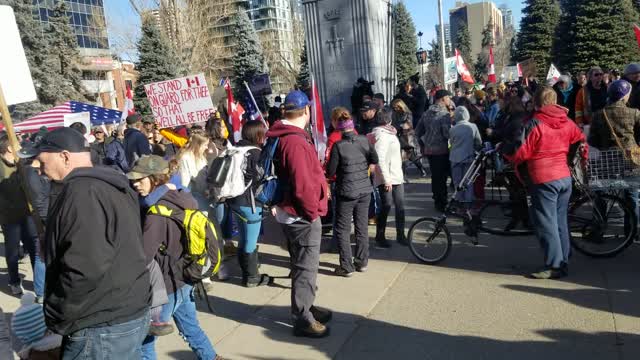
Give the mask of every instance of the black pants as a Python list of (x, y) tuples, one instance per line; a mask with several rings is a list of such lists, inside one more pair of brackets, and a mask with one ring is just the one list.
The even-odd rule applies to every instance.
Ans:
[(447, 202), (447, 179), (449, 175), (450, 167), (449, 156), (447, 153), (442, 155), (427, 155), (432, 176), (432, 187), (433, 199), (436, 206), (443, 208)]
[(397, 241), (404, 241), (405, 216), (404, 193), (404, 185), (392, 185), (392, 191), (389, 192), (385, 191), (384, 185), (379, 186), (378, 188), (381, 200), (381, 210), (378, 219), (376, 230), (376, 240), (380, 241), (386, 239), (385, 234), (388, 216), (391, 210), (393, 204), (395, 207), (395, 220)]
[(291, 310), (294, 321), (305, 321), (309, 324), (315, 319), (309, 310), (315, 301), (316, 291), (316, 281), (318, 273), (322, 227), (320, 218), (310, 223), (304, 220), (301, 220), (292, 224), (281, 224), (284, 233), (287, 239), (288, 247), (290, 254), (292, 284), (291, 297)]
[[(349, 272), (355, 271), (354, 264), (360, 267), (367, 266), (369, 255), (368, 222), (368, 210), (371, 196), (368, 193), (356, 199), (351, 199), (340, 196), (337, 197), (336, 208), (336, 219), (335, 228), (336, 238), (339, 244), (340, 266), (345, 270)], [(355, 259), (353, 259), (350, 241), (351, 224), (352, 218), (355, 228), (356, 248), (355, 255)]]

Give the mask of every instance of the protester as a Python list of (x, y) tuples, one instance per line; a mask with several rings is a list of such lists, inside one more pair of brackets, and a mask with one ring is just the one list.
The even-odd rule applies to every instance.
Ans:
[(105, 154), (104, 164), (117, 170), (121, 172), (125, 173), (129, 171), (129, 165), (127, 161), (126, 152), (124, 146), (124, 136), (126, 125), (120, 123), (112, 135), (112, 140), (106, 145)]
[(329, 335), (329, 328), (325, 325), (331, 318), (331, 312), (317, 308), (313, 305), (316, 293), (316, 281), (319, 265), (319, 257), (322, 227), (320, 217), (327, 213), (327, 199), (328, 191), (323, 172), (310, 136), (305, 130), (310, 120), (310, 103), (306, 95), (300, 91), (291, 91), (285, 99), (285, 119), (275, 124), (267, 133), (268, 138), (278, 137), (280, 140), (276, 154), (278, 158), (276, 169), (277, 176), (283, 184), (288, 184), (283, 199), (274, 209), (276, 219), (282, 226), (291, 256), (292, 273), (291, 308), (294, 324), (293, 335), (309, 337), (324, 337)]
[(640, 63), (631, 63), (625, 67), (624, 72), (624, 80), (628, 81), (632, 86), (632, 90), (628, 104), (629, 107), (637, 109), (640, 109)]
[(153, 133), (155, 126), (155, 122), (153, 118), (154, 117), (147, 116), (142, 118), (142, 127), (141, 132), (147, 136), (148, 137)]
[[(163, 276), (169, 302), (163, 306), (159, 321), (165, 323), (173, 319), (182, 337), (186, 340), (198, 359), (220, 359), (206, 335), (198, 323), (192, 285), (186, 282), (183, 276), (183, 270), (184, 262), (178, 261), (184, 252), (184, 228), (174, 220), (168, 217), (149, 213), (144, 217), (144, 251), (146, 263), (150, 263), (155, 260), (158, 264)], [(133, 186), (140, 196), (146, 197), (159, 187), (168, 184), (170, 179), (169, 170), (169, 163), (160, 157), (154, 155), (143, 157), (126, 176), (132, 181)], [(171, 189), (155, 204), (165, 207), (171, 211), (184, 211), (190, 209), (197, 209), (198, 203), (189, 193)], [(142, 359), (148, 360), (157, 358), (155, 351), (155, 336), (147, 336), (142, 347)]]
[(569, 233), (567, 219), (567, 210), (572, 188), (572, 183), (569, 168), (567, 164), (567, 156), (571, 145), (585, 141), (585, 137), (580, 130), (567, 116), (567, 110), (556, 104), (557, 100), (555, 91), (548, 87), (541, 87), (534, 96), (535, 112), (532, 119), (527, 124), (523, 143), (512, 156), (507, 156), (516, 166), (521, 163), (526, 163), (529, 175), (531, 179), (530, 192), (532, 196), (531, 214), (533, 218), (536, 235), (543, 247), (545, 267), (530, 275), (537, 279), (553, 279), (567, 276), (570, 250)]
[(209, 139), (202, 130), (193, 131), (188, 142), (178, 155), (179, 171), (182, 186), (189, 189), (193, 196), (198, 202), (198, 209), (204, 212), (208, 212), (210, 204), (207, 194), (208, 186), (206, 182), (208, 160), (207, 155), (209, 147)]
[(583, 71), (581, 71), (576, 74), (576, 83), (580, 89), (585, 86), (586, 86), (588, 81), (586, 73)]
[(410, 108), (412, 112), (413, 116), (413, 121), (414, 129), (417, 125), (417, 122), (421, 119), (425, 111), (428, 107), (428, 97), (425, 89), (420, 83), (420, 74), (416, 73), (409, 78), (407, 83), (408, 85), (407, 93), (411, 96), (412, 100), (411, 102), (407, 104)]
[(438, 90), (434, 96), (435, 102), (424, 115), (421, 120), (416, 129), (416, 136), (422, 140), (423, 148), (423, 154), (427, 156), (432, 174), (432, 190), (435, 208), (443, 213), (447, 203), (447, 178), (450, 170), (448, 144), (449, 136), (449, 130), (451, 126), (451, 115), (448, 108), (451, 94), (446, 90)]
[[(470, 115), (468, 111), (465, 107), (461, 106), (456, 108), (454, 116), (455, 124), (450, 130), (449, 137), (451, 146), (449, 158), (451, 165), (451, 172), (454, 185), (458, 187), (474, 159), (476, 151), (482, 149), (482, 141), (479, 130), (476, 125), (470, 122)], [(463, 204), (469, 210), (473, 201), (474, 187), (470, 186), (463, 191), (458, 192), (458, 196), (456, 200)]]
[(123, 142), (127, 163), (129, 167), (133, 166), (138, 159), (144, 155), (148, 155), (151, 154), (151, 148), (147, 136), (141, 132), (142, 126), (143, 128), (142, 116), (138, 114), (128, 115), (126, 120), (127, 128), (124, 132), (124, 138)]
[(84, 123), (80, 122), (75, 122), (70, 125), (69, 124), (69, 128), (73, 129), (81, 133), (89, 143), (92, 143), (95, 139), (92, 134), (88, 134), (88, 130)]
[[(619, 80), (612, 83), (608, 90), (608, 105), (594, 114), (588, 140), (589, 144), (601, 150), (619, 147), (616, 138), (619, 140), (625, 151), (631, 150), (637, 148), (636, 138), (636, 134), (640, 129), (640, 110), (628, 107), (626, 105), (629, 100), (632, 93), (632, 85), (625, 80)], [(612, 128), (615, 134), (611, 133)]]
[(274, 100), (274, 106), (272, 106), (269, 110), (267, 120), (270, 127), (277, 121), (281, 120), (282, 118), (282, 114), (280, 109), (281, 103), (282, 105), (282, 100), (280, 96), (276, 96)]
[(360, 116), (359, 121), (356, 128), (358, 133), (362, 135), (366, 135), (370, 133), (375, 126), (373, 121), (379, 108), (376, 102), (370, 101), (365, 101), (360, 109)]
[(379, 109), (385, 106), (386, 102), (385, 99), (384, 94), (380, 93), (377, 93), (373, 95), (372, 99), (376, 104)]
[[(334, 233), (339, 245), (340, 265), (334, 270), (337, 276), (351, 277), (354, 271), (366, 272), (369, 258), (368, 222), (368, 210), (373, 188), (370, 181), (368, 172), (371, 165), (378, 163), (377, 154), (365, 136), (359, 135), (355, 132), (353, 121), (348, 113), (341, 113), (336, 125), (337, 131), (342, 131), (342, 139), (332, 147), (330, 159), (327, 168), (327, 176), (331, 179), (335, 177), (335, 189), (332, 193), (335, 204), (334, 216), (335, 220)], [(355, 227), (356, 248), (355, 259), (352, 255), (350, 235), (352, 219)]]
[(485, 115), (488, 122), (489, 127), (494, 127), (501, 109), (501, 105), (497, 91), (495, 87), (492, 87), (486, 90), (486, 101), (487, 99)]
[(94, 126), (92, 130), (92, 134), (95, 138), (95, 141), (91, 145), (91, 157), (93, 165), (96, 166), (103, 165), (106, 157), (106, 135), (102, 126)]
[(401, 99), (397, 99), (392, 102), (391, 106), (393, 110), (393, 120), (392, 124), (396, 129), (400, 143), (402, 152), (403, 166), (403, 170), (405, 182), (408, 182), (406, 172), (408, 165), (407, 163), (413, 163), (420, 172), (422, 177), (426, 177), (427, 173), (422, 164), (422, 156), (419, 156), (419, 144), (415, 135), (412, 118), (412, 114), (406, 104)]
[(581, 127), (586, 125), (590, 125), (593, 113), (601, 109), (606, 105), (607, 93), (607, 88), (603, 82), (602, 79), (604, 73), (601, 68), (596, 66), (591, 68), (588, 73), (589, 81), (585, 86), (580, 89), (576, 96), (575, 114), (576, 118), (575, 120), (577, 125)]
[(254, 199), (260, 185), (261, 174), (259, 166), (261, 149), (265, 139), (266, 128), (261, 121), (252, 121), (245, 124), (242, 129), (242, 139), (236, 146), (241, 147), (253, 147), (247, 151), (246, 160), (246, 167), (244, 171), (244, 183), (247, 187), (246, 191), (240, 196), (227, 200), (229, 205), (236, 217), (240, 232), (237, 255), (242, 273), (242, 282), (245, 287), (253, 287), (267, 285), (272, 281), (270, 276), (266, 274), (260, 274), (259, 267), (257, 243), (260, 235), (263, 209), (261, 204)]
[(573, 120), (575, 120), (575, 111), (576, 97), (578, 93), (579, 89), (572, 81), (570, 76), (566, 75), (561, 75), (553, 88), (556, 92), (558, 100), (558, 105), (562, 106), (568, 109), (568, 117)]
[(22, 179), (18, 171), (18, 158), (11, 146), (7, 132), (1, 132), (0, 137), (0, 224), (4, 238), (4, 254), (6, 258), (9, 286), (12, 295), (19, 295), (23, 293), (23, 289), (18, 267), (20, 246), (21, 242), (30, 256), (32, 269), (37, 270), (36, 264), (38, 236), (35, 225), (31, 217), (26, 197), (22, 188)]
[[(68, 128), (61, 128), (48, 133), (34, 149), (45, 173), (51, 180), (62, 183), (62, 189), (50, 209), (47, 226), (45, 256), (47, 267), (44, 304), (46, 321), (48, 328), (63, 336), (63, 359), (95, 358), (112, 359), (127, 359), (140, 358), (141, 345), (149, 326), (150, 283), (144, 256), (137, 196), (123, 175), (108, 167), (92, 167), (89, 148), (85, 139), (77, 132)], [(98, 343), (102, 346), (91, 346)]]
[(388, 216), (390, 212), (392, 204), (395, 206), (396, 239), (400, 245), (407, 245), (404, 231), (405, 225), (404, 191), (402, 165), (402, 159), (400, 149), (400, 143), (397, 138), (396, 129), (391, 125), (392, 121), (392, 110), (387, 106), (379, 111), (376, 117), (376, 127), (370, 136), (370, 140), (373, 144), (378, 157), (379, 163), (375, 171), (374, 181), (380, 195), (381, 201), (381, 208), (376, 229), (376, 243), (378, 247), (385, 248), (392, 246), (386, 238), (386, 228)]

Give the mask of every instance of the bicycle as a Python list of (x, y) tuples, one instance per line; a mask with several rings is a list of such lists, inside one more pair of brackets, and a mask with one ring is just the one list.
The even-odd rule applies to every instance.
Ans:
[[(579, 181), (578, 176), (572, 173), (572, 176), (577, 184), (578, 191), (570, 203), (568, 219), (571, 236), (572, 246), (581, 252), (594, 257), (614, 256), (632, 243), (637, 231), (637, 219), (634, 211), (627, 202), (615, 194), (608, 192), (617, 189), (611, 185), (594, 191)], [(484, 163), (497, 151), (486, 145), (476, 156), (454, 193), (443, 214), (438, 217), (423, 217), (414, 222), (409, 229), (408, 238), (410, 251), (421, 263), (436, 264), (446, 259), (451, 252), (452, 244), (451, 234), (447, 226), (448, 217), (452, 217), (462, 219), (464, 232), (475, 246), (478, 242), (478, 234), (482, 232), (502, 236), (520, 236), (534, 234), (526, 225), (524, 230), (502, 228), (495, 225), (495, 221), (485, 221), (492, 214), (498, 213), (496, 219), (508, 219), (504, 209), (513, 209), (512, 203), (496, 201), (489, 201), (484, 203), (477, 215), (472, 215), (469, 210), (461, 214), (453, 211), (457, 204), (456, 195), (474, 184)], [(617, 245), (605, 251), (594, 249), (594, 244), (598, 246), (608, 244), (612, 240), (616, 240)], [(616, 233), (619, 229), (622, 220), (622, 238)]]

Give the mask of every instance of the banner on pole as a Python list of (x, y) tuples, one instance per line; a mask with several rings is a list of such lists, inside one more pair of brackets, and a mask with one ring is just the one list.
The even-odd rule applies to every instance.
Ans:
[(445, 85), (452, 84), (458, 81), (458, 73), (456, 63), (456, 57), (454, 56), (455, 57), (450, 57), (445, 59)]
[(518, 81), (521, 76), (522, 78), (522, 72), (519, 65), (517, 64), (518, 65), (509, 66), (505, 66), (503, 69), (503, 73), (505, 81), (514, 81), (512, 82)]
[(0, 44), (3, 54), (0, 58), (0, 84), (3, 91), (6, 103), (10, 105), (38, 100), (35, 90), (29, 67), (21, 41), (20, 35), (12, 8), (8, 6), (0, 6), (0, 40)]
[(547, 74), (546, 81), (547, 79), (547, 84), (551, 86), (555, 85), (561, 75), (561, 74), (554, 64), (552, 63)]
[(209, 116), (215, 111), (214, 108), (204, 74), (203, 73), (180, 78), (158, 82), (145, 85), (145, 91), (158, 127), (163, 128), (174, 127), (182, 125), (204, 122), (208, 120)]

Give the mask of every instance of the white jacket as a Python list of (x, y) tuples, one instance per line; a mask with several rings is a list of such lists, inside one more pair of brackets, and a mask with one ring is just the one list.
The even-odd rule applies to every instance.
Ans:
[(404, 183), (404, 177), (402, 167), (402, 161), (400, 144), (397, 135), (396, 129), (391, 125), (375, 127), (369, 137), (370, 141), (374, 146), (379, 158), (379, 162), (376, 168), (374, 178), (375, 187), (386, 184), (399, 185)]
[(179, 164), (179, 172), (181, 179), (181, 183), (183, 187), (198, 191), (202, 191), (201, 187), (205, 185), (200, 183), (206, 179), (206, 173), (207, 161), (204, 159), (196, 159), (192, 153), (185, 153), (180, 157)]

